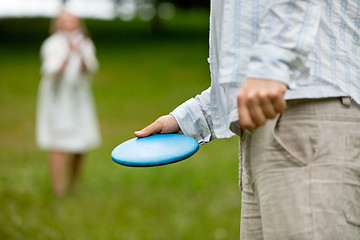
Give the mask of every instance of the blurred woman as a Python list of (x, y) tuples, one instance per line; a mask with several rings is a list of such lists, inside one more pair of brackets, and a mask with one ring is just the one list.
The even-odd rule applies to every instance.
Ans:
[[(93, 43), (86, 33), (83, 22), (79, 18), (64, 10), (54, 20), (52, 24), (52, 35), (46, 39), (41, 47), (41, 54), (42, 64), (41, 68), (42, 78), (40, 82), (38, 96), (36, 136), (38, 145), (41, 149), (46, 150), (50, 152), (50, 170), (52, 181), (53, 190), (56, 195), (62, 195), (73, 189), (77, 181), (83, 160), (83, 155), (89, 150), (96, 147), (100, 144), (100, 136), (93, 98), (91, 90), (91, 76), (97, 71), (98, 63), (95, 54), (95, 48)], [(69, 170), (69, 183), (66, 179)]]

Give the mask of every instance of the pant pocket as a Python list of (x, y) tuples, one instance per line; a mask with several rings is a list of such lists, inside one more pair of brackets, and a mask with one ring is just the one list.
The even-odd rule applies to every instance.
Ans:
[(290, 117), (285, 112), (277, 121), (274, 127), (273, 132), (274, 138), (276, 139), (277, 143), (290, 157), (292, 161), (296, 161), (297, 165), (306, 165), (310, 163), (315, 156), (317, 152), (318, 146), (318, 139), (319, 135), (318, 131), (317, 122), (310, 119), (306, 119)]
[(343, 197), (344, 195), (343, 204), (343, 211), (346, 219), (348, 223), (355, 225), (360, 227), (360, 137), (348, 136), (346, 140), (346, 150), (347, 154), (344, 168), (343, 177)]

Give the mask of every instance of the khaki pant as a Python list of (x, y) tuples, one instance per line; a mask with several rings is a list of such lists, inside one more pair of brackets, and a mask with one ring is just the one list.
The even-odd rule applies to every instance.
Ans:
[(242, 190), (241, 240), (256, 239), (287, 240), (291, 239), (308, 240), (321, 240), (360, 239), (360, 106), (346, 98), (332, 98), (319, 100), (296, 100), (288, 101), (288, 106), (285, 112), (273, 120), (269, 120), (265, 125), (251, 133), (246, 133), (242, 136), (240, 148), (240, 186)]

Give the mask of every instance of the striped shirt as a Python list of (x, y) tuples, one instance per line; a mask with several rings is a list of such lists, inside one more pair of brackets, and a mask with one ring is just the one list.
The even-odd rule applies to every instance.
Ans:
[(195, 137), (201, 144), (216, 138), (226, 138), (234, 135), (229, 129), (231, 124), (238, 121), (236, 97), (242, 83), (248, 77), (276, 80), (286, 83), (289, 88), (285, 95), (285, 99), (322, 98), (342, 96), (349, 96), (360, 104), (360, 70), (359, 47), (360, 25), (360, 1), (350, 0), (211, 0), (209, 40), (210, 44), (209, 59), (211, 74), (211, 87), (195, 97), (182, 104), (171, 113), (177, 120), (184, 134)]

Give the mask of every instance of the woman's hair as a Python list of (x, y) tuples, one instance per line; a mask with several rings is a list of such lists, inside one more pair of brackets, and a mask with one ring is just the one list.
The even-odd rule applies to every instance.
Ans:
[(89, 37), (90, 35), (88, 30), (83, 20), (65, 9), (64, 9), (60, 11), (58, 15), (51, 20), (50, 24), (50, 28), (49, 30), (50, 34), (55, 33), (57, 30), (58, 32), (57, 23), (57, 22), (59, 18), (62, 14), (66, 13), (70, 14), (74, 16), (78, 19), (79, 23), (79, 30), (85, 35)]

